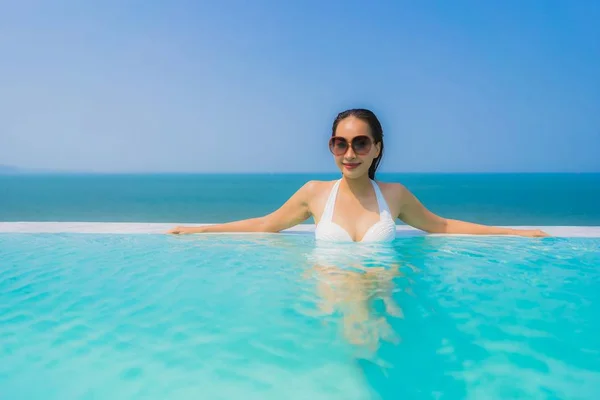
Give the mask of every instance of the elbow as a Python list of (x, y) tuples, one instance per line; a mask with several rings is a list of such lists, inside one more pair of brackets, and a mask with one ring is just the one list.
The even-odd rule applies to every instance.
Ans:
[(451, 229), (451, 225), (449, 220), (445, 218), (440, 217), (433, 223), (423, 229), (426, 232), (432, 234), (446, 234), (450, 233)]
[(255, 231), (261, 233), (275, 233), (279, 232), (279, 231), (269, 219), (268, 216), (267, 217), (263, 217), (259, 218), (257, 222)]
[(439, 233), (445, 234), (450, 233), (450, 222), (449, 220), (445, 218), (441, 218), (441, 220), (439, 224)]

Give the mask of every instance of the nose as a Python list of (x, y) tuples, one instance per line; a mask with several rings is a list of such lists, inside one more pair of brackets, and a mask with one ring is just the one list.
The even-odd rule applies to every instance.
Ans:
[(353, 146), (348, 146), (348, 148), (345, 154), (344, 155), (345, 158), (350, 159), (354, 159), (356, 156), (352, 147)]

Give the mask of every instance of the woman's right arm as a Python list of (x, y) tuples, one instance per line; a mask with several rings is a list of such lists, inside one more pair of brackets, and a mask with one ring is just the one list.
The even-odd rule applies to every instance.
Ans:
[(278, 232), (289, 228), (301, 223), (306, 220), (312, 215), (310, 210), (309, 203), (315, 189), (315, 183), (311, 181), (304, 185), (289, 198), (280, 208), (265, 216), (235, 221), (221, 224), (192, 227), (179, 226), (174, 228), (167, 232), (173, 234), (216, 233), (217, 232)]

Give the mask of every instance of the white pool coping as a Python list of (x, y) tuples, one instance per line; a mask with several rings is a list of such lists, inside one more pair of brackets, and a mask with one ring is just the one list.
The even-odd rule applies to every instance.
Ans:
[[(179, 225), (194, 226), (213, 225), (198, 223), (157, 223), (103, 222), (0, 222), (0, 233), (78, 233), (101, 234), (156, 234), (165, 233), (170, 229)], [(561, 237), (600, 237), (600, 226), (509, 226), (510, 228), (523, 229), (541, 229), (552, 236)], [(420, 236), (426, 233), (406, 225), (397, 225), (397, 232), (402, 236)], [(282, 232), (286, 233), (313, 233), (315, 228), (315, 224), (301, 224)]]

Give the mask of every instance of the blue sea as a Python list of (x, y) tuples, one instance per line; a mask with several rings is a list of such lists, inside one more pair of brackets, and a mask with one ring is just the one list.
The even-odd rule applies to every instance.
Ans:
[[(545, 238), (401, 235), (391, 244), (317, 243), (311, 234), (230, 234), (179, 236), (151, 233), (53, 233), (6, 231), (0, 234), (0, 399), (128, 399), (261, 399), (385, 400), (410, 399), (552, 399), (597, 400), (600, 390), (600, 237), (553, 237)], [(0, 177), (0, 224), (4, 221), (94, 222), (104, 227), (106, 222), (219, 222), (261, 215), (274, 210), (307, 179), (333, 179), (337, 176), (279, 175), (16, 175)], [(501, 225), (599, 225), (600, 175), (382, 175), (381, 180), (403, 182), (433, 211), (454, 218)]]
[[(333, 174), (195, 175), (0, 175), (0, 221), (79, 221), (102, 222), (169, 222), (203, 223), (224, 222), (263, 215), (276, 209), (309, 179), (336, 179), (340, 175)], [(506, 225), (554, 225), (581, 226), (600, 225), (600, 174), (379, 174), (378, 180), (402, 183), (410, 190), (432, 211), (446, 217), (487, 224)]]

